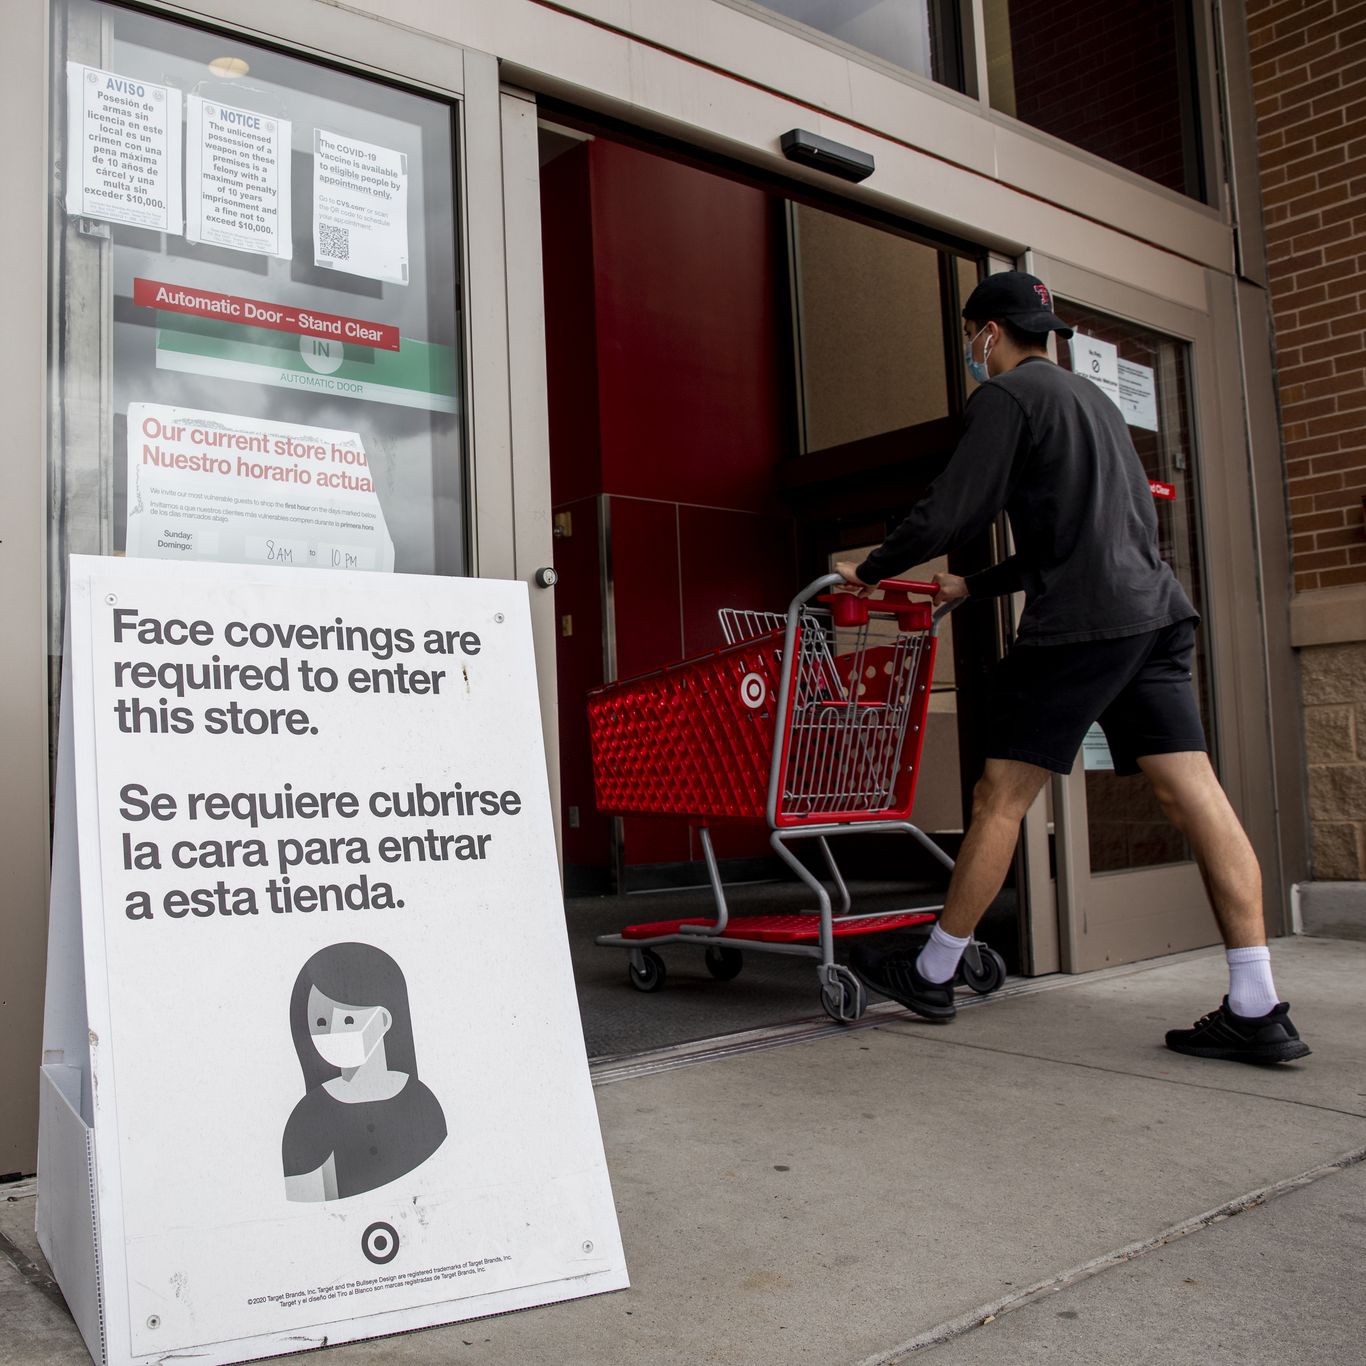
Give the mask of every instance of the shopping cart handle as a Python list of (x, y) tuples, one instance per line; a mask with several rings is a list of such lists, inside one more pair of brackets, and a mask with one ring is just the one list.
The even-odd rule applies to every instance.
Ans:
[(940, 587), (937, 583), (894, 579), (885, 579), (880, 581), (877, 586), (883, 590), (911, 594), (932, 596), (938, 593)]
[[(820, 601), (831, 605), (837, 624), (852, 625), (856, 617), (865, 622), (868, 607), (893, 609), (899, 620), (904, 619), (908, 625), (913, 618), (896, 608), (898, 599), (910, 606), (909, 599), (913, 596), (934, 596), (940, 592), (939, 583), (898, 579), (883, 579), (875, 586), (887, 594), (880, 603), (864, 598), (861, 594), (827, 593), (820, 596)], [(856, 585), (848, 584), (838, 575), (832, 575), (811, 585), (803, 596), (803, 602), (824, 584), (840, 588), (854, 589)], [(961, 598), (937, 606), (928, 624), (935, 634), (941, 620), (960, 604)], [(928, 604), (913, 604), (916, 611), (924, 611)], [(854, 609), (854, 600), (862, 604), (860, 609)]]
[[(940, 592), (940, 585), (936, 583), (890, 579), (881, 581), (878, 585), (883, 591), (932, 596)], [(936, 625), (942, 618), (961, 604), (964, 599), (958, 598), (942, 604), (934, 611), (933, 620)]]

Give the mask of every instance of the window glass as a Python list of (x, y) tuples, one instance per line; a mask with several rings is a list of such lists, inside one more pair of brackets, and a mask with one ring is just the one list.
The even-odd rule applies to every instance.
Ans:
[[(1150, 482), (1158, 524), (1158, 548), (1207, 624), (1196, 633), (1195, 687), (1212, 759), (1215, 741), (1207, 650), (1208, 620), (1205, 604), (1198, 462), (1193, 446), (1188, 344), (1076, 305), (1058, 301), (1057, 312), (1077, 332), (1070, 342), (1058, 341), (1059, 363), (1095, 381), (1122, 410), (1136, 450)], [(1092, 872), (1113, 872), (1180, 861), (1191, 857), (1183, 838), (1165, 819), (1146, 781), (1116, 777), (1102, 731), (1094, 726), (1083, 748)]]
[(791, 235), (799, 363), (799, 386), (806, 450), (815, 451), (919, 426), (950, 414), (942, 289), (943, 254), (932, 247), (809, 206), (795, 205), (792, 210)]
[(1145, 4), (1098, 4), (1091, 0), (985, 0), (984, 12), (990, 98), (993, 108), (1174, 190), (1198, 198), (1203, 192), (1193, 55), (1193, 20), (1190, 0), (1154, 0)]
[(963, 86), (960, 30), (955, 0), (762, 0), (763, 6), (915, 74), (961, 90)]
[(86, 0), (68, 0), (54, 8), (54, 188), (52, 461), (53, 630), (60, 633), (63, 568), (69, 552), (455, 575), (466, 568), (453, 106), (209, 31)]

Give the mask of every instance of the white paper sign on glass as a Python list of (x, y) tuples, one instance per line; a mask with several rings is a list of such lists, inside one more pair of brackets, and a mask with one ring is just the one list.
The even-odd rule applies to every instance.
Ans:
[(191, 95), (186, 100), (186, 239), (286, 259), (292, 259), (291, 160), (291, 125), (288, 121)]
[(1098, 723), (1092, 723), (1084, 737), (1082, 747), (1083, 767), (1085, 771), (1114, 771), (1114, 762), (1104, 732)]
[(409, 279), (407, 159), (404, 153), (316, 128), (314, 135), (314, 264), (384, 281), (407, 284)]
[(66, 63), (67, 89), (67, 140), (65, 204), (67, 214), (173, 233), (182, 231), (181, 160), (181, 91), (70, 61)]
[(1158, 427), (1154, 369), (1120, 360), (1117, 371), (1120, 407), (1126, 422), (1130, 426), (1156, 431)]
[(393, 571), (394, 550), (359, 433), (144, 403), (131, 403), (128, 410), (127, 555), (163, 559), (280, 564), (293, 567)]
[(620, 1289), (628, 1283), (582, 1037), (558, 880), (526, 585), (501, 581), (348, 574), (300, 575), (260, 566), (220, 566), (72, 557), (45, 1037), (38, 1224), (41, 1239), (94, 1356), (112, 1364), (183, 1356), (210, 1366)]
[(1094, 382), (1116, 405), (1120, 406), (1118, 359), (1118, 349), (1116, 345), (1076, 332), (1069, 343), (1074, 372)]

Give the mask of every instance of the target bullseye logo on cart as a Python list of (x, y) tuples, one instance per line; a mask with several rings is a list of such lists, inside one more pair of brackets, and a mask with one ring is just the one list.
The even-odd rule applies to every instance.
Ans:
[(400, 1242), (397, 1232), (390, 1224), (383, 1222), (376, 1222), (367, 1227), (361, 1239), (361, 1250), (369, 1261), (378, 1265), (386, 1265), (396, 1257)]
[(767, 686), (763, 677), (755, 672), (749, 672), (742, 677), (740, 684), (740, 697), (745, 706), (751, 709), (757, 709), (764, 705), (767, 698)]

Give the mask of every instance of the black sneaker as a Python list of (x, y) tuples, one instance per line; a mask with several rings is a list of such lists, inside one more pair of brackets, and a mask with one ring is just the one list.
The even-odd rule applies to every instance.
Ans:
[(871, 988), (903, 1005), (916, 1014), (934, 1022), (947, 1023), (956, 1016), (953, 980), (939, 985), (926, 981), (915, 968), (917, 953), (895, 950), (879, 951), (866, 944), (857, 944), (850, 953), (850, 965), (858, 976)]
[(1281, 1002), (1265, 1015), (1258, 1017), (1243, 1017), (1231, 1011), (1226, 996), (1220, 1007), (1204, 1017), (1190, 1029), (1174, 1030), (1166, 1032), (1166, 1046), (1172, 1050), (1192, 1056), (1255, 1063), (1278, 1063), (1306, 1057), (1312, 1052), (1302, 1041), (1289, 1017), (1289, 1003)]

